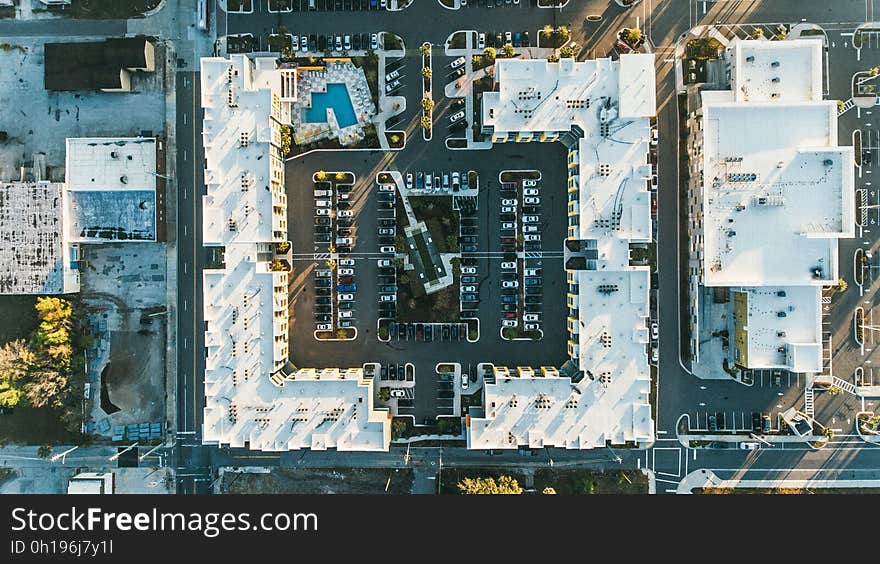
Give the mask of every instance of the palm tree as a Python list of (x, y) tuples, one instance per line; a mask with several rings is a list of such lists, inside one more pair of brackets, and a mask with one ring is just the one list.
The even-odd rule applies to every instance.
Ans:
[(764, 36), (764, 32), (762, 28), (755, 28), (751, 34), (752, 38), (757, 39), (761, 38)]
[(421, 101), (421, 106), (425, 112), (431, 112), (435, 106), (434, 101), (428, 97), (424, 97)]
[(554, 30), (553, 26), (549, 24), (546, 24), (543, 28), (541, 33), (545, 39), (549, 39), (552, 34), (553, 34)]
[(337, 182), (341, 182), (346, 179), (346, 174), (343, 172), (338, 172), (335, 174), (335, 178)]
[(430, 79), (432, 75), (432, 71), (430, 67), (423, 67), (421, 73), (424, 78), (429, 79)]
[(424, 44), (420, 46), (419, 51), (422, 56), (427, 56), (431, 53), (431, 48), (430, 44)]
[(421, 117), (420, 122), (421, 127), (426, 130), (431, 128), (432, 122), (430, 117), (426, 115)]
[(319, 170), (315, 175), (317, 180), (320, 181), (326, 181), (328, 177), (327, 173), (323, 170)]

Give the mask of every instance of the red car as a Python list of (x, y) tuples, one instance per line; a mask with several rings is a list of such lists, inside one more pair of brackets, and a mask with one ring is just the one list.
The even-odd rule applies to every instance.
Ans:
[(353, 276), (343, 276), (339, 277), (338, 282), (340, 284), (349, 284), (353, 282)]
[(517, 317), (517, 313), (515, 312), (508, 312), (504, 314), (504, 318), (507, 319), (516, 319)]

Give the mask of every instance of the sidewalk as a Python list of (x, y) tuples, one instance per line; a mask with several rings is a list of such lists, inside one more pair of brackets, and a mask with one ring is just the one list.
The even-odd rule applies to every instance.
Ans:
[(727, 480), (719, 478), (712, 470), (698, 470), (690, 473), (680, 481), (676, 494), (691, 494), (693, 489), (705, 487), (730, 488), (805, 488), (820, 489), (875, 488), (880, 489), (880, 472), (874, 472), (875, 478), (859, 480), (832, 480), (810, 479), (760, 480), (731, 479)]

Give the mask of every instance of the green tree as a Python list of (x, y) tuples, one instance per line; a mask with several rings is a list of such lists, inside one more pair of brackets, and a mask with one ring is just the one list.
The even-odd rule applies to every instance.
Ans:
[(401, 419), (395, 418), (392, 422), (392, 439), (396, 439), (401, 438), (405, 436), (408, 430), (408, 426), (406, 422)]
[(513, 57), (515, 53), (515, 49), (510, 43), (503, 45), (502, 50), (505, 57), (509, 58)]
[(427, 112), (431, 112), (434, 108), (435, 104), (432, 98), (428, 97), (423, 97), (420, 103), (423, 110)]
[(833, 429), (829, 427), (825, 427), (824, 429), (823, 427), (823, 435), (827, 438), (828, 442), (833, 440), (835, 436), (834, 431)]
[(430, 44), (422, 44), (419, 49), (419, 53), (424, 57), (428, 56), (431, 52), (431, 48)]
[(380, 401), (385, 402), (389, 401), (390, 397), (390, 393), (389, 388), (385, 387), (381, 387), (378, 392), (377, 396)]
[(51, 456), (53, 448), (48, 444), (44, 444), (39, 447), (37, 451), (37, 456), (41, 458), (48, 458)]
[(571, 37), (571, 32), (569, 28), (565, 26), (559, 26), (556, 31), (560, 38), (560, 43), (564, 43), (568, 42)]
[(431, 128), (432, 122), (430, 116), (425, 115), (427, 116), (422, 116), (420, 120), (420, 125), (423, 129), (427, 130)]
[(643, 36), (642, 31), (638, 28), (630, 28), (626, 30), (626, 38), (629, 44), (634, 48), (638, 47), (641, 44)]
[(421, 71), (422, 76), (427, 79), (431, 79), (432, 73), (431, 67), (423, 67)]
[(275, 272), (286, 271), (285, 267), (283, 263), (280, 259), (275, 259), (270, 263), (269, 270)]
[(493, 47), (488, 47), (484, 49), (483, 56), (489, 64), (493, 64), (497, 56), (497, 50)]
[(379, 326), (377, 333), (379, 338), (384, 340), (388, 338), (389, 336), (389, 327), (384, 324)]
[(326, 181), (328, 177), (328, 173), (323, 170), (319, 170), (316, 174), (315, 176), (318, 181)]
[(292, 130), (290, 126), (284, 125), (281, 128), (281, 149), (282, 155), (286, 156), (290, 153), (292, 146)]
[(496, 481), (493, 477), (483, 478), (465, 478), (458, 482), (457, 487), (461, 493), (470, 495), (475, 494), (522, 494), (522, 489), (516, 480), (510, 476), (502, 475)]
[(839, 277), (836, 289), (836, 290), (841, 293), (846, 291), (848, 287), (848, 284), (845, 279)]
[(0, 346), (0, 407), (15, 407), (25, 396), (25, 389), (26, 379), (33, 355), (24, 340), (16, 340)]

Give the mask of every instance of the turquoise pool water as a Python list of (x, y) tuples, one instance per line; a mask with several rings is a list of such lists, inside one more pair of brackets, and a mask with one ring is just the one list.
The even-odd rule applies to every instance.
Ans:
[(341, 83), (329, 83), (327, 87), (327, 93), (311, 93), (312, 107), (305, 109), (303, 121), (309, 123), (326, 123), (328, 119), (326, 111), (328, 107), (333, 109), (340, 128), (345, 128), (357, 123), (357, 118), (345, 85)]

